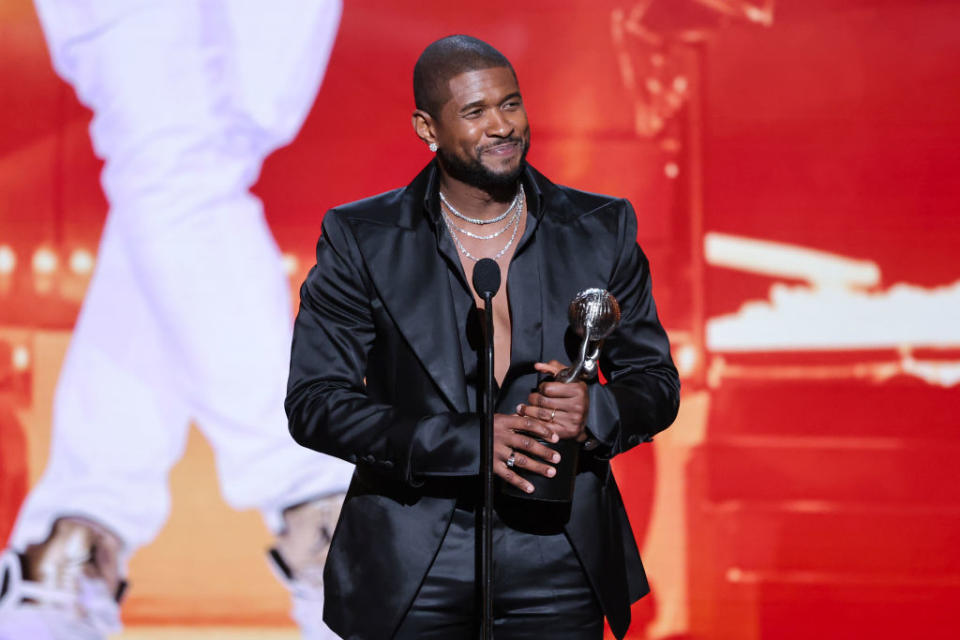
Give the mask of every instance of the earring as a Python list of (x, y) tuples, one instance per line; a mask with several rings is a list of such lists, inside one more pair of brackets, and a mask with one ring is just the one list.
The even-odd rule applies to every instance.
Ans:
[(430, 142), (429, 147), (430, 151), (436, 153), (438, 149), (438, 145), (434, 142)]

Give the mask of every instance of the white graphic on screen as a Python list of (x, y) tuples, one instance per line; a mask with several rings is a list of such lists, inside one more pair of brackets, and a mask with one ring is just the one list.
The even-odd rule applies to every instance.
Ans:
[(733, 313), (708, 319), (706, 330), (707, 348), (714, 353), (775, 351), (843, 351), (895, 349), (901, 356), (893, 368), (883, 363), (872, 363), (873, 369), (859, 371), (866, 377), (885, 379), (897, 374), (908, 374), (940, 386), (960, 385), (960, 361), (915, 359), (912, 355), (914, 349), (960, 349), (960, 279), (951, 284), (929, 288), (902, 282), (880, 290), (881, 272), (877, 263), (787, 244), (712, 232), (705, 235), (705, 258), (708, 264), (779, 278), (803, 280), (805, 284), (773, 283), (768, 300), (749, 300)]

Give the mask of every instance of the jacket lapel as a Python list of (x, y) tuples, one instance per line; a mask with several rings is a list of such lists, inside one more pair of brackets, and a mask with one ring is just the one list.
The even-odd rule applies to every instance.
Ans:
[(407, 190), (401, 200), (401, 214), (393, 219), (363, 221), (355, 236), (372, 281), (386, 310), (416, 356), (441, 392), (452, 409), (463, 412), (469, 411), (460, 346), (447, 266), (438, 252), (435, 232), (422, 213), (422, 192), (414, 188), (419, 178)]
[(578, 354), (580, 339), (569, 330), (568, 306), (577, 294), (587, 288), (607, 286), (609, 267), (612, 257), (601, 254), (601, 249), (588, 241), (592, 233), (586, 229), (577, 209), (555, 188), (548, 184), (542, 186), (544, 215), (538, 229), (541, 315), (542, 359), (549, 360), (554, 358), (566, 364), (571, 364)]

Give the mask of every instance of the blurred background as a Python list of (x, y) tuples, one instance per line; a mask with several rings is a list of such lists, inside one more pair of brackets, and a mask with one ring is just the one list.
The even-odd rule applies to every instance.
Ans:
[[(652, 443), (617, 458), (615, 467), (654, 592), (635, 606), (630, 638), (776, 639), (811, 638), (954, 638), (960, 585), (960, 484), (957, 480), (960, 394), (960, 87), (960, 4), (946, 0), (490, 0), (482, 6), (427, 0), (415, 4), (386, 0), (347, 0), (323, 87), (298, 138), (268, 158), (255, 188), (282, 252), (294, 299), (312, 258), (324, 211), (332, 206), (406, 184), (431, 157), (410, 129), (412, 66), (425, 44), (450, 33), (470, 33), (498, 47), (516, 67), (532, 127), (531, 163), (556, 182), (630, 198), (639, 216), (639, 240), (653, 264), (654, 292), (684, 384), (680, 419)], [(53, 71), (34, 8), (28, 0), (5, 0), (0, 6), (0, 539), (5, 544), (23, 497), (47, 464), (54, 385), (94, 265), (107, 206), (88, 132), (91, 115)], [(231, 511), (220, 496), (210, 447), (194, 428), (185, 455), (172, 472), (173, 512), (160, 536), (132, 559), (123, 637), (296, 637), (285, 593), (262, 559), (271, 539), (256, 513)]]

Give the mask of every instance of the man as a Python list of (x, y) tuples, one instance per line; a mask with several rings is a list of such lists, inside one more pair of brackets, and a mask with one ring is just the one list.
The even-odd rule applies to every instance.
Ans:
[[(325, 572), (325, 621), (346, 638), (473, 638), (478, 626), (474, 584), (474, 532), (480, 454), (478, 300), (469, 285), (475, 260), (486, 256), (497, 260), (506, 279), (493, 303), (498, 411), (494, 423), (494, 471), (501, 480), (536, 499), (528, 473), (552, 478), (558, 456), (540, 442), (584, 441), (572, 503), (554, 503), (497, 495), (494, 525), (494, 608), (496, 638), (602, 638), (604, 614), (618, 638), (628, 630), (630, 604), (649, 590), (608, 460), (670, 425), (678, 410), (679, 382), (655, 309), (646, 259), (636, 244), (636, 219), (629, 202), (556, 186), (524, 162), (531, 136), (514, 69), (491, 45), (467, 36), (450, 36), (427, 46), (414, 68), (414, 131), (438, 156), (407, 187), (332, 210), (325, 218), (315, 265), (303, 286), (295, 329), (286, 407), (292, 436), (303, 445), (357, 464), (335, 534)], [(548, 381), (570, 357), (565, 348), (568, 302), (587, 287), (606, 287), (621, 303), (620, 328), (608, 338), (600, 362), (607, 385)]]
[(36, 0), (55, 69), (94, 113), (90, 139), (105, 163), (102, 180), (110, 205), (95, 271), (57, 384), (49, 465), (23, 505), (8, 549), (0, 557), (0, 640), (102, 639), (120, 629), (119, 609), (128, 558), (158, 534), (169, 513), (168, 471), (183, 453), (191, 420), (196, 422), (214, 449), (223, 496), (234, 508), (258, 508), (278, 539), (271, 558), (293, 597), (293, 615), (307, 639), (333, 638), (318, 616), (322, 600), (320, 576), (329, 535), (352, 469), (341, 461), (309, 454), (284, 436), (282, 402), (290, 336), (289, 291), (281, 257), (265, 221), (261, 203), (250, 191), (266, 155), (295, 138), (318, 91), (342, 13), (340, 0), (295, 0), (281, 8), (257, 2), (136, 0)]

